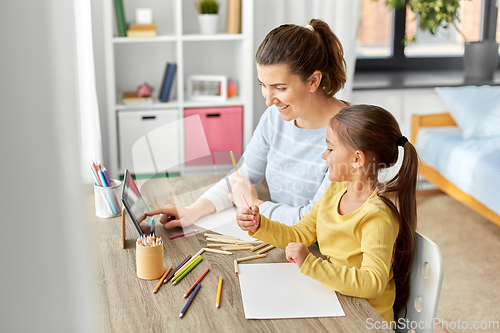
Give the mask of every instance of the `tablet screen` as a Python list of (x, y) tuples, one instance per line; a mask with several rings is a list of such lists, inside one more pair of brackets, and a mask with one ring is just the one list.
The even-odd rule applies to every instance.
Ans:
[(139, 225), (146, 217), (145, 213), (150, 212), (134, 181), (131, 175), (127, 169), (125, 172), (124, 182), (122, 192), (122, 200), (126, 208), (140, 235), (144, 234), (143, 233)]

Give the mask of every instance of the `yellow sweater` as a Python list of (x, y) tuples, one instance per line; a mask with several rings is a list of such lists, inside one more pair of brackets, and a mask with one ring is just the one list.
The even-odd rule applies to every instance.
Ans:
[(268, 219), (260, 215), (260, 227), (256, 233), (248, 232), (252, 236), (282, 249), (292, 242), (299, 242), (308, 246), (317, 241), (321, 252), (328, 260), (317, 258), (311, 254), (307, 256), (301, 268), (300, 272), (318, 281), (327, 287), (345, 295), (365, 298), (387, 322), (394, 321), (393, 308), (396, 292), (392, 266), (393, 262), (393, 249), (399, 228), (399, 218), (392, 211), (377, 195), (375, 190), (363, 205), (355, 211), (345, 215), (340, 215), (337, 210), (340, 199), (347, 189), (347, 183), (332, 182), (310, 212), (306, 215), (296, 225), (288, 226)]

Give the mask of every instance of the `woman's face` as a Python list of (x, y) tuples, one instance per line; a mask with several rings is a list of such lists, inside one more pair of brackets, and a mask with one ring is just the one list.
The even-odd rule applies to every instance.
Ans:
[(257, 65), (258, 79), (262, 87), (262, 93), (266, 101), (267, 106), (276, 105), (282, 118), (286, 121), (295, 120), (305, 115), (308, 109), (308, 105), (313, 97), (311, 91), (311, 86), (310, 82), (304, 82), (296, 75), (290, 73), (288, 65), (284, 64), (277, 64), (275, 65)]

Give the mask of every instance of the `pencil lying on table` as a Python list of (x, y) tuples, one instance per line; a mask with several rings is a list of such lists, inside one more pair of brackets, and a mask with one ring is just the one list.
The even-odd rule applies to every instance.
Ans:
[(170, 240), (171, 239), (177, 238), (182, 236), (186, 236), (190, 234), (194, 233), (198, 231), (197, 229), (192, 229), (190, 230), (173, 235), (170, 236)]
[(201, 283), (198, 283), (198, 284), (194, 290), (192, 294), (186, 303), (184, 307), (179, 315), (179, 318), (182, 318), (187, 310), (192, 301), (196, 295), (201, 286)]
[(253, 252), (262, 248), (270, 244), (264, 243), (262, 244), (254, 247), (250, 250)]
[(261, 254), (270, 250), (276, 247), (272, 245), (269, 245), (269, 246), (257, 252), (257, 254)]
[(181, 262), (182, 263), (175, 268), (175, 269), (170, 272), (164, 280), (163, 283), (167, 283), (167, 281), (171, 279), (177, 272), (180, 268), (181, 269), (186, 262), (191, 259), (191, 257), (193, 256), (189, 255)]
[(210, 269), (208, 266), (205, 270), (192, 285), (186, 292), (184, 295), (184, 298), (186, 298), (195, 288), (201, 281), (209, 271)]
[(162, 284), (166, 278), (166, 277), (171, 270), (172, 268), (172, 266), (169, 266), (168, 268), (160, 279), (158, 283), (155, 288), (154, 287), (153, 293), (156, 293), (159, 289)]
[(267, 254), (260, 254), (258, 255), (257, 255), (246, 257), (236, 259), (237, 263), (238, 262), (249, 260), (255, 259), (262, 258), (267, 256)]
[(222, 285), (222, 277), (219, 278), (219, 279), (217, 295), (216, 302), (216, 307), (218, 308), (220, 305), (220, 301)]
[(177, 277), (173, 283), (173, 285), (175, 285), (181, 281), (185, 276), (199, 264), (203, 259), (201, 256), (198, 256), (198, 257), (191, 265), (187, 266), (187, 269)]

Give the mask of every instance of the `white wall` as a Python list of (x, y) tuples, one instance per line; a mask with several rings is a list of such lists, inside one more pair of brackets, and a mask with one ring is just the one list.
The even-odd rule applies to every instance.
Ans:
[(87, 243), (79, 169), (78, 110), (76, 87), (74, 26), (72, 0), (24, 0), (20, 1), (2, 1), (0, 13), (0, 43), (1, 47), (0, 76), (0, 100), (2, 104), (0, 127), (1, 156), (0, 171), (2, 187), (0, 205), (2, 228), (0, 251), (2, 275), (0, 279), (0, 332), (95, 332)]

